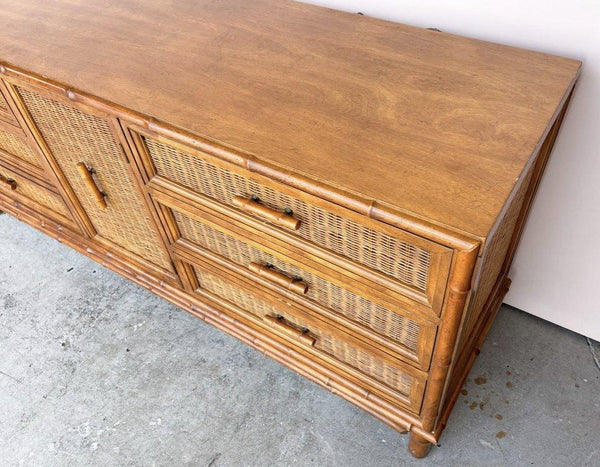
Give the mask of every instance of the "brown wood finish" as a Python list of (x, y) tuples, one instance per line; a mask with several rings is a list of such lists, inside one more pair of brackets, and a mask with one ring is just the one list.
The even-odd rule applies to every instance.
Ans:
[(5, 96), (5, 91), (4, 87), (0, 84), (0, 124), (6, 127), (6, 124), (13, 126), (17, 126), (18, 125), (8, 100)]
[(259, 200), (247, 199), (240, 196), (233, 196), (234, 206), (238, 207), (244, 211), (262, 218), (272, 223), (286, 228), (292, 230), (298, 230), (300, 226), (300, 222), (291, 215), (268, 208), (260, 204)]
[[(246, 281), (238, 271), (224, 269), (219, 265), (196, 259), (193, 266), (199, 269), (201, 279), (202, 273), (216, 275), (234, 285), (240, 290), (245, 291), (255, 296), (255, 300), (263, 300), (274, 307), (276, 315), (280, 314), (284, 316), (284, 321), (297, 322), (296, 326), (300, 329), (306, 328), (310, 334), (319, 332), (340, 340), (349, 349), (354, 349), (368, 359), (374, 358), (389, 369), (410, 376), (413, 380), (408, 394), (404, 393), (400, 387), (396, 388), (365, 371), (364, 367), (358, 367), (343, 361), (329, 349), (316, 348), (311, 344), (308, 348), (304, 347), (300, 350), (318, 359), (323, 364), (344, 373), (348, 379), (361, 386), (365, 394), (372, 394), (393, 404), (400, 404), (414, 414), (418, 413), (422, 400), (426, 373), (400, 362), (395, 358), (373, 346), (369, 347), (362, 341), (334, 326), (323, 317), (315, 317), (305, 308), (297, 304), (283, 304), (281, 298), (260, 285)], [(243, 322), (252, 322), (261, 327), (267, 326), (264, 318), (254, 315), (241, 306), (219, 296), (211, 291), (205, 291), (198, 285), (193, 293), (219, 303), (232, 311), (237, 319)], [(281, 331), (284, 336), (290, 333), (285, 329), (266, 327), (271, 331)], [(288, 341), (288, 345), (306, 344), (307, 342)]]
[(100, 209), (106, 209), (107, 206), (106, 201), (106, 196), (98, 187), (93, 177), (93, 173), (96, 171), (92, 168), (88, 168), (84, 162), (77, 163), (77, 167), (91, 193), (95, 199), (97, 204)]
[[(103, 243), (113, 250), (120, 250), (165, 280), (178, 283), (165, 246), (161, 241), (160, 229), (149, 212), (150, 208), (137, 183), (137, 178), (130, 166), (125, 147), (121, 142), (120, 128), (115, 117), (93, 105), (75, 104), (62, 93), (58, 94), (46, 88), (19, 81), (11, 81), (9, 87), (14, 101), (21, 111), (25, 125), (56, 179), (64, 197), (70, 204), (85, 232), (97, 242)], [(44, 122), (38, 122), (25, 101), (26, 94), (31, 99), (40, 100), (36, 112), (44, 112), (49, 107), (51, 112)], [(86, 168), (91, 159), (103, 167), (92, 167), (94, 175), (88, 170), (81, 172), (82, 163)], [(61, 131), (61, 127), (72, 121), (74, 126), (73, 131)], [(98, 187), (98, 179), (103, 189)]]
[(4, 175), (0, 174), (0, 183), (1, 183), (6, 187), (11, 190), (16, 190), (17, 186), (17, 184), (15, 180)]
[(540, 179), (565, 113), (581, 64), (575, 61), (287, 1), (185, 0), (180, 2), (124, 0), (117, 9), (106, 0), (48, 2), (7, 0), (0, 15), (0, 210), (15, 216), (232, 335), (365, 410), (398, 431), (410, 432), (409, 453), (420, 458), (439, 440), (457, 396), (510, 284), (507, 275)]
[[(175, 6), (162, 0), (149, 4), (141, 0), (122, 1), (116, 13), (107, 0), (93, 0), (66, 6), (58, 2), (9, 0), (0, 19), (2, 59), (150, 116), (160, 109), (160, 119), (235, 147), (284, 169), (300, 165), (303, 174), (334, 187), (348, 187), (369, 199), (485, 237), (517, 178), (580, 66), (576, 61), (329, 10), (289, 1), (182, 1)], [(57, 54), (70, 60), (47, 60)]]
[(290, 277), (283, 273), (276, 270), (269, 264), (261, 264), (252, 262), (247, 266), (250, 270), (263, 277), (298, 294), (306, 294), (308, 290), (308, 285), (303, 282), (301, 277), (298, 278)]
[[(223, 160), (224, 155), (216, 148), (208, 146), (193, 147), (184, 135), (174, 135), (162, 128), (156, 128), (151, 132), (137, 125), (127, 125), (130, 144), (135, 146), (141, 158), (139, 165), (145, 172), (145, 179), (153, 196), (161, 199), (172, 198), (178, 206), (185, 202), (193, 209), (205, 208), (219, 213), (229, 225), (233, 221), (256, 232), (259, 238), (268, 238), (269, 243), (277, 244), (280, 251), (293, 247), (294, 251), (286, 254), (293, 256), (296, 250), (300, 256), (306, 257), (308, 252), (316, 260), (332, 266), (339, 264), (343, 270), (358, 270), (355, 265), (348, 264), (347, 259), (331, 254), (327, 251), (319, 251), (319, 246), (302, 240), (287, 229), (275, 229), (272, 224), (261, 222), (250, 216), (240, 216), (239, 211), (233, 210), (209, 197), (189, 188), (181, 181), (175, 181), (158, 175), (145, 144), (140, 140), (143, 137), (167, 144), (198, 159), (209, 162), (270, 189), (355, 222), (431, 252), (431, 260), (430, 273), (427, 279), (427, 290), (423, 292), (394, 281), (390, 281), (388, 277), (371, 270), (363, 268), (353, 279), (359, 281), (369, 278), (383, 285), (384, 295), (388, 296), (394, 292), (422, 303), (440, 313), (452, 252), (450, 247), (461, 248), (472, 240), (463, 239), (460, 234), (451, 239), (443, 237), (444, 243), (450, 243), (447, 247), (380, 222), (369, 220), (353, 211), (280, 183), (243, 168), (251, 162), (245, 160), (233, 165)], [(234, 158), (230, 156), (224, 159), (231, 162)], [(187, 168), (181, 165), (183, 171)]]

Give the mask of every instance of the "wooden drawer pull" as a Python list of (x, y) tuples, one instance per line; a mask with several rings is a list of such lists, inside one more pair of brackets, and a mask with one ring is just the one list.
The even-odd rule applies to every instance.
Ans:
[(286, 288), (289, 290), (299, 294), (306, 294), (308, 291), (308, 284), (304, 283), (300, 278), (290, 277), (276, 270), (271, 266), (252, 262), (248, 266), (250, 270), (274, 283)]
[(310, 332), (306, 329), (299, 330), (290, 324), (285, 321), (284, 317), (278, 316), (265, 315), (263, 319), (278, 329), (290, 336), (296, 338), (301, 341), (305, 344), (311, 346), (315, 344), (316, 339), (307, 333)]
[(233, 196), (233, 205), (248, 213), (258, 216), (272, 223), (286, 228), (292, 230), (299, 230), (301, 222), (288, 213), (275, 210), (265, 206), (256, 199), (241, 197), (243, 196)]
[(13, 179), (6, 177), (0, 174), (0, 183), (1, 183), (7, 186), (12, 190), (16, 190), (17, 186), (17, 182)]
[(94, 169), (88, 168), (84, 162), (79, 162), (77, 166), (87, 186), (92, 193), (97, 204), (100, 209), (106, 209), (107, 205), (105, 197), (107, 195), (101, 191), (96, 184), (93, 178)]

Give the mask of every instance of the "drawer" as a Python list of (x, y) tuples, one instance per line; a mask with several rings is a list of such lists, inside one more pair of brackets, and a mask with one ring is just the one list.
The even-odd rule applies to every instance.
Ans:
[(387, 283), (398, 284), (400, 292), (412, 298), (417, 297), (438, 313), (441, 308), (451, 257), (450, 250), (404, 231), (377, 222), (323, 200), (278, 183), (207, 154), (189, 148), (161, 137), (157, 137), (136, 128), (133, 139), (141, 153), (152, 184), (156, 178), (170, 181), (254, 219), (261, 220), (260, 228), (269, 233), (276, 230), (289, 238), (290, 244), (297, 240), (331, 253), (345, 261), (348, 269), (362, 268), (374, 272)]
[(274, 255), (260, 249), (226, 231), (217, 229), (204, 219), (194, 219), (176, 210), (171, 210), (183, 242), (179, 241), (178, 245), (186, 245), (185, 240), (190, 241), (203, 249), (217, 254), (239, 267), (251, 270), (254, 275), (262, 277), (276, 289), (291, 292), (291, 296), (296, 299), (305, 298), (326, 309), (332, 314), (341, 318), (340, 325), (350, 327), (362, 334), (363, 339), (370, 340), (375, 332), (383, 347), (396, 356), (425, 369), (429, 366), (430, 358), (436, 331), (436, 325), (407, 317), (410, 313), (398, 307), (393, 309), (363, 297), (351, 290), (351, 282), (345, 287), (336, 284), (316, 273), (309, 271), (304, 265), (289, 258)]
[(4, 165), (0, 165), (0, 192), (39, 212), (46, 217), (53, 219), (75, 231), (79, 231), (66, 205), (59, 194), (26, 176), (21, 172), (8, 168)]
[(384, 397), (394, 402), (400, 402), (418, 414), (425, 385), (426, 374), (391, 360), (384, 355), (362, 345), (351, 337), (312, 318), (283, 297), (268, 292), (255, 283), (249, 282), (227, 271), (222, 270), (209, 263), (197, 263), (191, 266), (197, 281), (197, 294), (212, 300), (225, 301), (239, 313), (248, 315), (259, 320), (260, 325), (288, 340), (293, 345), (307, 349), (315, 356), (329, 362), (339, 368), (348, 372)]
[(16, 128), (13, 130), (8, 130), (6, 127), (0, 126), (0, 158), (6, 162), (22, 166), (31, 173), (41, 173), (41, 166), (39, 156), (29, 145), (24, 134), (20, 128)]

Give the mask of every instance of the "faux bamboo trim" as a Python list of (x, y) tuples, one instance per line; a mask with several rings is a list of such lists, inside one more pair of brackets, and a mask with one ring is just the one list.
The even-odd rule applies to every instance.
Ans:
[(360, 196), (351, 192), (315, 181), (301, 174), (293, 173), (274, 164), (262, 161), (256, 156), (224, 145), (220, 143), (198, 135), (123, 107), (104, 99), (99, 98), (50, 79), (22, 69), (12, 64), (4, 62), (0, 64), (0, 74), (20, 79), (62, 94), (72, 101), (90, 105), (107, 113), (112, 114), (149, 130), (183, 142), (229, 162), (324, 199), (368, 217), (377, 220), (435, 241), (451, 248), (462, 249), (468, 248), (470, 244), (481, 239), (443, 225), (439, 225), (415, 215)]
[(421, 424), (419, 419), (379, 398), (332, 371), (317, 364), (309, 358), (264, 335), (259, 334), (228, 315), (176, 288), (169, 284), (153, 278), (134, 265), (126, 262), (120, 257), (113, 255), (107, 255), (107, 251), (56, 223), (41, 220), (36, 213), (21, 205), (16, 206), (0, 192), (0, 205), (1, 209), (63, 243), (90, 257), (102, 265), (117, 272), (156, 294), (262, 352), (267, 356), (283, 364), (335, 394), (340, 395), (398, 431), (417, 430)]
[[(299, 170), (293, 171), (250, 154), (147, 116), (8, 64), (0, 64), (0, 73), (8, 80), (0, 89), (6, 98), (10, 112), (0, 111), (0, 127), (14, 132), (13, 123), (20, 125), (28, 142), (42, 157), (42, 169), (51, 169), (59, 190), (53, 190), (64, 198), (70, 213), (88, 238), (84, 238), (43, 217), (57, 217), (49, 208), (36, 210), (34, 203), (30, 209), (22, 205), (19, 196), (12, 198), (0, 192), (0, 206), (60, 240), (152, 291), (235, 336), (368, 411), (394, 428), (412, 431), (409, 446), (415, 457), (425, 454), (426, 442), (437, 442), (457, 393), (453, 383), (471, 367), (475, 354), (465, 351), (471, 346), (476, 347), (484, 338), (510, 281), (506, 277), (532, 200), (580, 71), (575, 76), (530, 157), (505, 204), (509, 206), (526, 174), (534, 172), (503, 263), (500, 276), (474, 328), (474, 334), (459, 341), (460, 331), (469, 316), (466, 309), (469, 296), (477, 290), (478, 280), (472, 281), (478, 258), (486, 255), (486, 245), (500, 224), (498, 220), (481, 238), (388, 204), (375, 201), (353, 191), (312, 179)], [(152, 199), (145, 189), (147, 184), (156, 186), (138, 140), (131, 128), (137, 126), (159, 136), (203, 151), (219, 160), (280, 183), (360, 216), (363, 224), (375, 221), (384, 226), (396, 227), (428, 241), (451, 248), (446, 256), (439, 255), (438, 262), (448, 265), (443, 281), (438, 281), (434, 294), (430, 287), (421, 300), (442, 315), (431, 319), (439, 325), (428, 378), (415, 379), (408, 398), (392, 396), (375, 384), (361, 382), (359, 364), (346, 368), (312, 354), (310, 348), (315, 342), (308, 333), (301, 333), (290, 323), (282, 322), (275, 317), (265, 320), (304, 343), (286, 345), (285, 337), (266, 331), (264, 319), (257, 323), (243, 317), (240, 311), (208, 296), (206, 304), (192, 294), (198, 285), (192, 266), (177, 256), (173, 264), (187, 292), (181, 291), (176, 274), (170, 273), (177, 283), (169, 283), (164, 270), (158, 274), (156, 265), (148, 267), (126, 251), (99, 237), (92, 240), (96, 233), (91, 221), (55, 166), (56, 162), (34, 124), (12, 84), (16, 79), (41, 89), (95, 115), (102, 115), (110, 124), (115, 137), (121, 141), (138, 170), (130, 170), (143, 195), (165, 247), (177, 241), (180, 233), (169, 209)], [(293, 229), (299, 226), (289, 214), (265, 210), (251, 203), (252, 212)], [(271, 277), (279, 286), (260, 286), (265, 296), (275, 297), (275, 287), (291, 287), (295, 284)], [(356, 268), (343, 278), (348, 282), (352, 276), (367, 285), (368, 273)], [(265, 230), (249, 228), (236, 224), (236, 235), (259, 235)], [(217, 223), (227, 222), (227, 216), (209, 206), (202, 215), (210, 211)], [(89, 188), (100, 192), (86, 168)], [(377, 343), (364, 341), (366, 347), (380, 353)], [(329, 267), (324, 259), (323, 266), (331, 274), (346, 273)], [(6, 158), (29, 173), (27, 165)], [(242, 217), (229, 216), (232, 224), (241, 222)], [(348, 340), (361, 340), (351, 332)], [(403, 397), (408, 391), (397, 389)], [(506, 206), (498, 218), (505, 216)], [(313, 317), (307, 305), (306, 314)], [(491, 283), (486, 281), (486, 294)], [(393, 285), (389, 293), (397, 293)], [(175, 198), (181, 193), (172, 192)], [(435, 299), (439, 305), (431, 305)]]
[(298, 294), (307, 294), (309, 286), (302, 281), (301, 278), (296, 279), (296, 278), (286, 276), (285, 274), (281, 273), (266, 265), (251, 262), (248, 266), (249, 269), (255, 273), (289, 290)]
[(87, 186), (95, 199), (97, 204), (100, 209), (107, 209), (106, 195), (99, 189), (92, 175), (93, 173), (93, 169), (88, 168), (84, 162), (80, 162), (76, 165), (83, 178)]
[[(292, 309), (288, 310), (289, 314), (301, 320), (306, 321), (307, 325), (312, 325), (329, 333), (344, 335), (343, 340), (351, 345), (368, 353), (386, 363), (419, 380), (425, 381), (427, 373), (399, 360), (396, 355), (391, 355), (376, 347), (371, 347), (365, 342), (350, 333), (345, 329), (339, 329), (324, 315), (314, 315), (299, 304)], [(260, 295), (262, 299), (277, 307), (281, 307), (281, 300), (277, 293), (272, 292), (253, 281), (247, 281), (242, 274), (243, 270), (232, 270), (226, 265), (215, 263), (210, 259), (197, 259), (191, 265), (197, 266), (201, 271), (208, 271), (245, 290), (252, 294)], [(219, 297), (213, 297), (213, 293), (208, 293), (212, 302), (224, 300)], [(193, 293), (208, 294), (203, 289), (198, 289)], [(179, 260), (186, 261), (186, 257), (182, 255)], [(223, 305), (227, 307), (233, 306), (237, 310), (237, 305)], [(376, 387), (382, 383), (375, 382)], [(383, 392), (390, 392), (387, 388)], [(244, 312), (244, 317), (248, 314)]]
[[(449, 395), (442, 412), (433, 431), (438, 439), (442, 432), (453, 408), (460, 394), (460, 390), (464, 385), (468, 375), (479, 353), (479, 351), (500, 308), (504, 297), (508, 291), (510, 286), (511, 280), (503, 275), (496, 284), (486, 304), (473, 333), (469, 340), (463, 344), (463, 351), (457, 360), (456, 368), (461, 369), (461, 373), (455, 377), (458, 381), (453, 393)], [(463, 367), (462, 363), (466, 356), (467, 360)]]
[[(315, 310), (319, 317), (331, 319), (333, 327), (337, 324), (346, 331), (355, 334), (358, 338), (367, 339), (369, 345), (374, 346), (385, 352), (394, 351), (394, 356), (412, 365), (417, 364), (419, 369), (424, 370), (428, 369), (436, 330), (436, 326), (427, 323), (417, 322), (421, 327), (422, 337), (419, 342), (422, 347), (417, 355), (384, 337), (351, 321), (345, 317), (341, 317), (325, 308), (298, 295), (278, 289), (277, 293), (282, 293), (288, 298), (311, 310)], [(172, 246), (172, 253), (178, 259), (192, 263), (201, 262), (208, 260), (225, 268), (230, 268), (234, 267), (237, 272), (247, 277), (247, 273), (241, 269), (237, 269), (233, 264), (209, 251), (202, 249), (191, 243), (184, 240), (179, 240)], [(266, 287), (272, 287), (273, 284), (255, 277), (251, 279)], [(197, 283), (188, 291), (192, 292), (198, 288)]]
[(34, 179), (38, 184), (43, 186), (49, 190), (58, 193), (57, 189), (44, 179), (44, 172), (39, 168), (32, 165), (26, 161), (0, 148), (0, 163), (7, 166), (13, 170), (19, 172), (28, 178)]
[(280, 212), (261, 205), (259, 202), (252, 199), (248, 199), (241, 196), (233, 196), (233, 204), (239, 208), (250, 214), (252, 214), (267, 220), (275, 224), (286, 228), (290, 230), (298, 230), (300, 227), (300, 221), (296, 219), (291, 215), (284, 212)]
[[(17, 115), (21, 126), (27, 134), (30, 145), (39, 155), (40, 161), (43, 169), (56, 184), (75, 221), (78, 225), (81, 231), (91, 238), (95, 236), (97, 232), (81, 206), (75, 194), (69, 185), (67, 180), (54, 160), (48, 157), (50, 151), (47, 145), (41, 136), (16, 90), (13, 82), (6, 82), (7, 90), (19, 111)], [(32, 86), (32, 83), (37, 83), (36, 80), (20, 79), (18, 85), (27, 86)], [(48, 85), (39, 82), (42, 89), (48, 89)], [(2, 66), (0, 63), (0, 73), (2, 73)]]
[(293, 337), (301, 341), (305, 344), (309, 346), (314, 346), (316, 339), (309, 334), (310, 330), (299, 330), (284, 321), (284, 320), (275, 316), (267, 315), (263, 318), (267, 322)]
[(428, 385), (423, 399), (422, 422), (422, 430), (430, 432), (434, 429), (441, 405), (442, 396), (447, 382), (447, 378), (457, 343), (457, 337), (467, 298), (471, 288), (471, 281), (475, 264), (477, 260), (480, 244), (474, 244), (470, 249), (457, 252), (453, 269), (448, 285), (448, 293), (442, 315), (443, 319), (440, 326), (429, 375)]
[[(333, 254), (315, 248), (307, 243), (298, 240), (283, 247), (286, 243), (272, 242), (273, 247), (277, 246), (278, 251), (288, 252), (291, 245), (298, 244), (304, 247), (298, 251), (309, 259), (324, 257), (327, 263), (321, 265), (321, 275), (325, 265), (328, 269), (336, 266), (335, 272), (340, 272), (345, 276), (351, 278), (358, 287), (359, 282), (363, 291), (365, 286), (374, 301), (391, 306), (395, 303), (415, 309), (421, 318), (433, 322), (439, 321), (438, 314), (433, 311), (422, 294), (410, 293), (410, 289), (367, 269), (362, 266), (351, 263)], [(198, 218), (213, 224), (227, 224), (227, 231), (235, 231), (237, 235), (243, 235), (248, 240), (257, 236), (264, 239), (264, 234), (251, 232), (248, 226), (253, 226), (252, 221), (245, 221), (247, 225), (239, 226), (233, 222), (236, 218), (235, 212), (224, 214), (212, 211), (214, 204), (207, 203), (207, 208), (201, 205), (200, 196), (192, 197), (189, 190), (175, 185), (157, 177), (149, 184), (148, 189), (155, 200), (169, 208), (194, 218)], [(328, 273), (328, 279), (336, 283), (336, 274)], [(390, 294), (389, 287), (393, 287), (394, 295)], [(265, 250), (265, 244), (258, 247)], [(306, 263), (303, 267), (310, 268)]]
[[(130, 129), (135, 141), (141, 144), (138, 149), (143, 164), (150, 172), (148, 185), (153, 192), (168, 195), (177, 204), (182, 201), (192, 206), (199, 206), (224, 216), (228, 223), (234, 219), (242, 228), (260, 231), (260, 237), (267, 235), (275, 240), (282, 248), (296, 250), (298, 247), (305, 257), (308, 253), (337, 266), (353, 270), (358, 269), (362, 270), (356, 280), (368, 278), (384, 285), (386, 295), (392, 290), (432, 308), (436, 313), (440, 312), (447, 279), (452, 251), (446, 247), (386, 224), (364, 218), (356, 213), (291, 187), (282, 185), (261, 175), (249, 173), (244, 169), (227, 163), (207, 154), (153, 134), (148, 134), (145, 130), (135, 127)], [(176, 148), (177, 151), (196, 157), (229, 172), (234, 172), (241, 177), (281, 193), (290, 198), (299, 200), (307, 206), (314, 206), (324, 211), (333, 213), (356, 224), (372, 229), (406, 243), (428, 251), (430, 255), (429, 273), (426, 282), (426, 289), (422, 290), (379, 271), (369, 268), (354, 259), (346, 257), (310, 241), (306, 238), (259, 221), (254, 217), (245, 215), (231, 206), (155, 173), (151, 156), (147, 154), (146, 145), (138, 141), (140, 134), (160, 144)]]

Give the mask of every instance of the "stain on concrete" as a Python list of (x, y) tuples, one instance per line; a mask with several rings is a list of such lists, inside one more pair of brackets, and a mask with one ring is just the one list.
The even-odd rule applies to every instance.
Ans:
[(462, 389), (461, 392), (462, 395), (466, 396), (468, 395), (468, 391), (466, 389)]
[(505, 431), (501, 431), (497, 433), (496, 434), (496, 438), (501, 439), (505, 437), (506, 436), (506, 432)]
[(494, 417), (495, 418), (498, 420), (502, 420), (503, 418), (504, 417), (500, 414), (495, 414)]
[(506, 382), (506, 386), (507, 388), (511, 388), (513, 387), (513, 383), (509, 381)]
[[(10, 376), (0, 374), (0, 465), (138, 465), (142, 457), (145, 465), (195, 465), (216, 467), (220, 465), (400, 465), (413, 463), (406, 450), (406, 438), (362, 411), (198, 320), (11, 218), (0, 216), (0, 264), (8, 265), (0, 269), (0, 370)], [(600, 430), (599, 382), (584, 339), (504, 306), (466, 387), (468, 395), (454, 413), (449, 435), (462, 441), (472, 439), (476, 446), (450, 442), (420, 463), (444, 465), (521, 465), (524, 460), (547, 466), (549, 459), (563, 459), (567, 451), (570, 465), (589, 465), (596, 435)], [(535, 373), (536, 384), (550, 388), (534, 398), (502, 371), (512, 370), (504, 361), (514, 362), (520, 373), (526, 371), (530, 354), (551, 345), (565, 349), (556, 362), (569, 370), (574, 379), (557, 377), (554, 365), (539, 365)], [(508, 420), (519, 419), (518, 430), (501, 439), (493, 432), (508, 425), (493, 418), (501, 410)], [(4, 301), (9, 294), (15, 295), (16, 308), (7, 311)], [(486, 385), (474, 385), (473, 377), (490, 374)], [(510, 333), (519, 342), (527, 340), (529, 346), (519, 346), (504, 337)], [(565, 426), (585, 426), (588, 435)], [(515, 390), (506, 390), (501, 381), (515, 383)], [(484, 412), (475, 409), (489, 396)], [(572, 409), (586, 403), (584, 412)], [(566, 403), (554, 403), (558, 394)], [(582, 387), (572, 392), (574, 381)], [(64, 272), (74, 266), (73, 274)]]
[(475, 378), (474, 382), (478, 385), (486, 384), (487, 382), (487, 377), (483, 376), (479, 376)]

